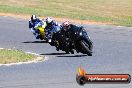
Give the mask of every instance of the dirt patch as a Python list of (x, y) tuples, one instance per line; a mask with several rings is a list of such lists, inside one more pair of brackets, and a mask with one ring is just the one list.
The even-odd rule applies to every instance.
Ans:
[[(64, 18), (53, 18), (54, 20), (62, 22), (67, 21), (69, 21), (73, 23), (84, 24), (98, 24), (102, 25), (107, 24), (111, 24), (113, 23), (105, 22), (99, 22), (88, 20), (76, 20)], [(19, 14), (5, 13), (0, 13), (0, 16), (5, 16), (17, 18), (26, 19), (30, 19), (30, 16), (32, 15)], [(41, 19), (45, 19), (47, 17), (40, 17)]]

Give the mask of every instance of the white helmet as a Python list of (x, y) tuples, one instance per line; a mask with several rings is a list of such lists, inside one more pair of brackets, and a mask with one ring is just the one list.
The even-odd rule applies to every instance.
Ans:
[(47, 16), (46, 21), (48, 24), (52, 23), (53, 19), (49, 17), (48, 18)]
[(34, 22), (35, 22), (37, 18), (36, 15), (32, 15), (31, 17), (31, 21)]

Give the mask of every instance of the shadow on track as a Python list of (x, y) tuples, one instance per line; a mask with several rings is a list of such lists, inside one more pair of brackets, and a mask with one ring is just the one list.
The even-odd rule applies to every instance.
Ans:
[(63, 55), (67, 53), (47, 53), (45, 54), (39, 54), (42, 55)]
[(70, 56), (71, 55), (67, 56), (56, 56), (59, 57), (84, 57), (88, 55), (74, 55)]
[(46, 41), (27, 41), (25, 42), (21, 42), (24, 43), (49, 43)]

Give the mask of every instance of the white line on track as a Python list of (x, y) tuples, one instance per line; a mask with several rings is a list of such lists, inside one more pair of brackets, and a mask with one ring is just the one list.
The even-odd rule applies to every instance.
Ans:
[[(40, 54), (30, 52), (26, 52), (26, 53), (36, 55), (37, 57), (37, 59), (31, 61), (23, 62), (14, 63), (6, 64), (0, 64), (0, 66), (8, 66), (17, 65), (26, 64), (35, 63), (42, 62), (48, 60), (48, 57), (39, 55)], [(0, 48), (0, 49), (4, 49), (5, 48)], [(6, 49), (9, 50), (13, 50), (11, 49)]]

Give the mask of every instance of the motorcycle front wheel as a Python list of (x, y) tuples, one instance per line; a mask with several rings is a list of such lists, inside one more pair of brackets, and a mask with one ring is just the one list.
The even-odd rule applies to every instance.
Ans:
[(89, 47), (91, 46), (89, 45), (88, 45), (84, 40), (80, 42), (81, 46), (81, 47), (84, 53), (85, 52), (88, 56), (92, 56), (92, 52)]

